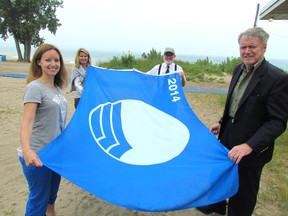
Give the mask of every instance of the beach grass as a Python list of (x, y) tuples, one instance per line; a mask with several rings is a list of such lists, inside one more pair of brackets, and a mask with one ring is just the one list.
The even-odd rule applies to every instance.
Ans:
[(277, 215), (281, 216), (287, 215), (288, 209), (288, 183), (287, 185), (288, 179), (288, 150), (287, 146), (288, 140), (288, 131), (286, 130), (276, 141), (275, 149), (274, 154), (272, 161), (265, 166), (263, 172), (261, 183), (261, 187), (259, 195), (258, 202), (259, 203), (264, 206), (267, 206), (267, 210), (266, 215)]

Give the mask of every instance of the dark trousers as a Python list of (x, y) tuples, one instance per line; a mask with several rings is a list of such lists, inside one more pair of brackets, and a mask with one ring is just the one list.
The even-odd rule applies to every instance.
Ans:
[[(248, 167), (250, 166), (242, 166), (240, 161), (238, 168), (239, 178), (239, 189), (237, 193), (233, 197), (229, 198), (228, 205), (228, 216), (251, 216), (254, 210), (257, 200), (257, 196), (258, 194), (261, 175), (264, 165), (254, 166)], [(226, 146), (232, 147), (233, 141), (233, 123), (229, 122), (226, 127), (221, 141)]]
[(240, 164), (239, 169), (239, 189), (238, 191), (233, 197), (229, 198), (228, 205), (228, 216), (251, 216), (254, 210), (257, 201), (257, 197), (259, 189), (260, 179), (262, 171), (262, 170), (264, 166), (248, 167), (242, 167)]

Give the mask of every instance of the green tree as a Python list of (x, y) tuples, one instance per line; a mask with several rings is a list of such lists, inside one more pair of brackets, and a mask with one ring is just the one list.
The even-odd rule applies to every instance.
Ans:
[[(48, 29), (51, 33), (55, 35), (58, 27), (61, 26), (56, 16), (56, 11), (57, 7), (63, 7), (63, 1), (51, 0), (0, 0), (0, 37), (6, 40), (9, 36), (13, 36), (18, 56), (18, 61), (30, 62), (31, 46), (37, 47), (44, 42), (44, 38), (39, 36), (40, 30)], [(20, 47), (20, 45), (24, 45), (24, 59)]]

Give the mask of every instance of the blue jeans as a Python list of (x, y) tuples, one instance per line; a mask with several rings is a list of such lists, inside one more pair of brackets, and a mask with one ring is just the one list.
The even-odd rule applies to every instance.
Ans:
[(26, 212), (25, 216), (44, 216), (46, 212), (48, 204), (54, 204), (56, 199), (61, 179), (61, 176), (43, 165), (42, 167), (30, 166), (26, 166), (25, 162), (23, 157), (18, 157), (22, 165), (24, 175), (25, 175), (28, 184), (29, 190), (28, 200), (26, 206)]

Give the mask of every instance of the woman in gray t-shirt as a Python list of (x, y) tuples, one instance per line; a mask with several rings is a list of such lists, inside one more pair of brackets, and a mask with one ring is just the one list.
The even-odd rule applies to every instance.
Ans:
[(26, 206), (26, 215), (55, 215), (55, 210), (54, 205), (57, 195), (61, 179), (61, 176), (43, 165), (36, 153), (47, 145), (61, 133), (65, 127), (67, 115), (67, 101), (60, 90), (67, 85), (68, 80), (63, 58), (58, 48), (49, 44), (41, 44), (36, 51), (32, 59), (27, 81), (28, 84), (24, 93), (24, 110), (20, 133), (21, 141), (21, 146), (19, 158), (22, 165), (23, 171), (28, 183), (29, 189), (29, 194)]

